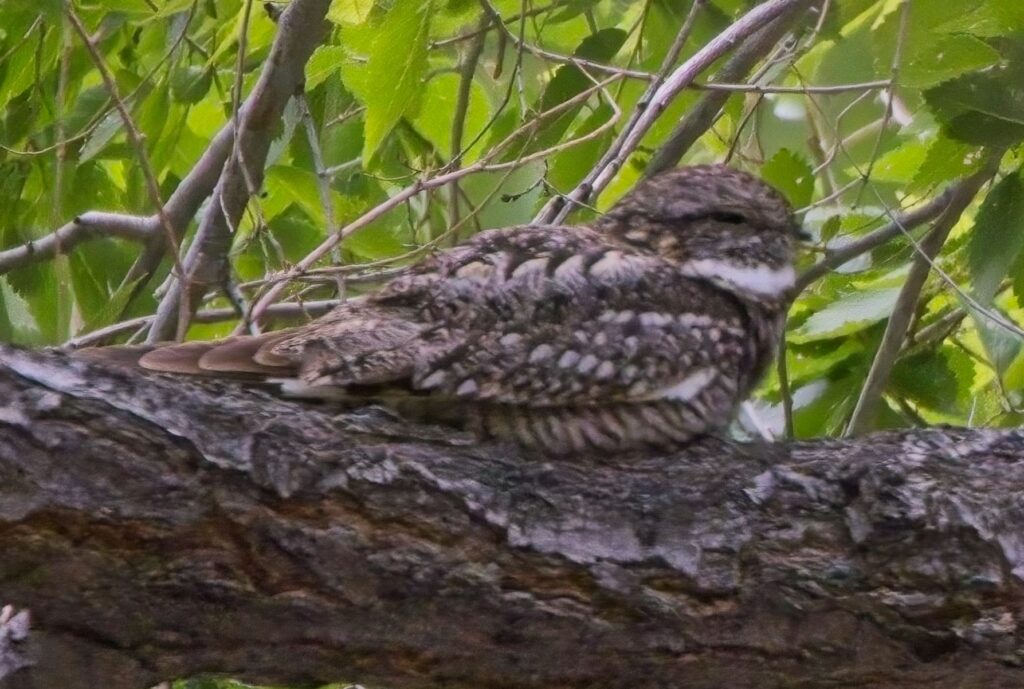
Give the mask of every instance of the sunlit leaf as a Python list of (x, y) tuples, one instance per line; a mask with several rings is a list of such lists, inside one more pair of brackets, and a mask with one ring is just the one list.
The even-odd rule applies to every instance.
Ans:
[(318, 47), (307, 63), (305, 71), (306, 83), (305, 87), (309, 91), (313, 90), (329, 77), (338, 72), (345, 57), (345, 50), (339, 46), (325, 45)]
[(787, 149), (782, 148), (761, 168), (761, 174), (764, 179), (778, 188), (787, 198), (794, 208), (800, 208), (807, 205), (811, 200), (813, 193), (815, 180), (813, 172), (809, 164), (802, 157)]
[[(397, 0), (382, 22), (370, 53), (366, 71), (367, 84), (374, 86), (365, 93), (365, 103), (367, 107), (365, 137), (363, 153), (363, 161), (370, 161), (378, 150), (383, 139), (417, 101), (422, 87), (421, 82), (427, 67), (427, 51), (432, 3), (418, 0)], [(379, 84), (389, 84), (383, 89)]]
[(891, 312), (899, 292), (899, 288), (885, 288), (854, 293), (838, 299), (814, 314), (789, 335), (796, 344), (844, 336), (861, 330), (887, 318)]
[(366, 21), (374, 5), (374, 0), (332, 0), (331, 5), (328, 11), (328, 19), (335, 23), (342, 24), (360, 24)]
[(974, 296), (984, 304), (990, 303), (1000, 284), (1024, 247), (1024, 181), (1019, 171), (1003, 178), (987, 196), (978, 213), (968, 244), (969, 265), (971, 272)]

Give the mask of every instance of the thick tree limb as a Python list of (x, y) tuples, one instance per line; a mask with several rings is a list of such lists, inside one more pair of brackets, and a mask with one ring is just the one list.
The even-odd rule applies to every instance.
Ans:
[(207, 670), (276, 683), (359, 681), (385, 687), (859, 687), (992, 688), (1024, 685), (1024, 635), (1019, 627), (1024, 587), (1024, 431), (938, 429), (882, 434), (859, 440), (757, 445), (706, 441), (672, 456), (589, 457), (552, 461), (497, 444), (462, 445), (455, 435), (392, 421), (380, 413), (306, 406), (241, 386), (99, 369), (57, 354), (0, 349), (0, 593), (7, 603), (32, 612), (34, 665), (0, 681), (0, 687), (137, 688)]

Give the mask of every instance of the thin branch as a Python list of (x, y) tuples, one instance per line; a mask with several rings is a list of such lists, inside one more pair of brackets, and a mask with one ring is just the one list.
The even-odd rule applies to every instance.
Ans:
[[(906, 42), (910, 27), (910, 16), (911, 4), (910, 0), (901, 0), (899, 22), (890, 71), (890, 79), (893, 85), (898, 83), (903, 50)], [(869, 181), (880, 152), (883, 139), (889, 123), (892, 119), (894, 110), (894, 98), (885, 98), (885, 107), (871, 155), (869, 156), (867, 168), (862, 174), (862, 185), (854, 205), (859, 205), (861, 196)]]
[(152, 218), (121, 214), (90, 211), (77, 217), (54, 232), (16, 247), (0, 251), (0, 274), (35, 262), (51, 259), (61, 253), (65, 253), (82, 242), (103, 237), (115, 237), (145, 243), (149, 242), (159, 230)]
[[(331, 233), (336, 231), (337, 221), (332, 194), (331, 178), (327, 171), (316, 127), (306, 96), (300, 93), (296, 98), (303, 123), (317, 178), (317, 186), (326, 224), (326, 232)], [(331, 256), (336, 264), (341, 264), (341, 252), (336, 252)]]
[(345, 238), (362, 229), (384, 214), (422, 192), (449, 184), (471, 174), (514, 169), (533, 161), (544, 159), (560, 151), (576, 146), (604, 135), (605, 131), (614, 126), (621, 115), (613, 99), (607, 99), (613, 110), (613, 115), (602, 125), (579, 137), (510, 161), (499, 163), (490, 162), (502, 155), (509, 145), (519, 140), (521, 135), (534, 129), (545, 119), (556, 115), (585, 101), (622, 77), (613, 76), (548, 110), (512, 132), (485, 156), (470, 166), (414, 182), (325, 239), (322, 243), (294, 266), (284, 275), (282, 280), (273, 285), (254, 306), (251, 318), (259, 319), (264, 310), (277, 299), (290, 280), (306, 272)]
[[(709, 82), (691, 84), (689, 88), (697, 90), (768, 94), (841, 94), (859, 91), (870, 91), (889, 88), (893, 82), (887, 79), (855, 83), (826, 85), (782, 86), (754, 84)], [(734, 61), (738, 62), (742, 48), (736, 54), (732, 60), (724, 66), (720, 74), (723, 78)], [(790, 22), (783, 20), (782, 24), (788, 29)], [(754, 37), (743, 46), (753, 45)], [(769, 45), (777, 44), (777, 38), (775, 42), (764, 41)], [(769, 27), (761, 30), (767, 32)], [(756, 42), (762, 43), (759, 37)], [(731, 79), (739, 79), (741, 75)], [(789, 15), (791, 20), (794, 15)], [(774, 21), (779, 23), (779, 18)]]
[(981, 188), (997, 172), (999, 156), (992, 156), (984, 169), (969, 178), (955, 189), (948, 203), (936, 220), (932, 229), (918, 245), (918, 251), (889, 319), (882, 339), (846, 430), (847, 437), (863, 433), (873, 426), (884, 391), (897, 356), (902, 348), (913, 313), (916, 309), (921, 291), (931, 270), (934, 259), (942, 248), (950, 231)]
[[(119, 335), (141, 328), (148, 327), (155, 318), (155, 314), (123, 321), (76, 337), (66, 342), (63, 346), (68, 349), (75, 349), (102, 344)], [(340, 304), (344, 300), (333, 299), (329, 300), (313, 300), (301, 302), (284, 302), (271, 305), (265, 313), (265, 320), (307, 317), (311, 319), (321, 316)], [(214, 308), (197, 311), (193, 318), (195, 323), (213, 323), (230, 321), (239, 318), (239, 312), (236, 306), (220, 308)]]
[(65, 14), (85, 45), (122, 120), (129, 140), (136, 154), (146, 185), (147, 191), (166, 240), (174, 252), (175, 269), (181, 274), (182, 267), (178, 259), (177, 245), (178, 241), (173, 224), (167, 213), (161, 196), (157, 179), (146, 151), (143, 134), (138, 129), (125, 103), (120, 96), (117, 87), (116, 81), (101, 54), (70, 4), (65, 6)]
[[(449, 38), (436, 40), (431, 42), (430, 47), (432, 49), (440, 48), (477, 37), (481, 33), (489, 31), (491, 27), (490, 20), (484, 26), (478, 25), (475, 29)], [(520, 21), (528, 17), (534, 16), (545, 13), (560, 6), (569, 4), (569, 0), (560, 0), (545, 5), (531, 8), (522, 13), (509, 16), (505, 21), (509, 23)]]
[(636, 125), (651, 101), (655, 98), (656, 94), (675, 64), (682, 50), (690, 36), (699, 13), (705, 6), (707, 0), (693, 0), (689, 10), (673, 42), (664, 57), (658, 73), (652, 81), (639, 101), (630, 118), (623, 127), (624, 132), (631, 131)]
[[(697, 87), (710, 90), (686, 115), (656, 152), (645, 170), (645, 175), (649, 176), (677, 165), (688, 150), (713, 124), (732, 92), (749, 90), (759, 93), (774, 92), (775, 87), (770, 88), (754, 85), (708, 83)], [(750, 37), (715, 75), (715, 81), (735, 81), (745, 78), (752, 68), (767, 55), (800, 16), (799, 10), (808, 3), (804, 2), (796, 5)]]
[[(462, 146), (465, 124), (470, 102), (473, 82), (477, 67), (482, 54), (487, 35), (487, 26), (490, 20), (484, 14), (480, 20), (480, 31), (471, 44), (462, 61), (459, 71), (459, 84), (451, 132), (451, 144), (449, 165), (451, 169), (457, 169), (461, 164), (461, 159), (464, 154)], [(449, 192), (449, 224), (458, 223), (460, 211), (459, 207), (460, 193), (458, 182), (453, 182)]]
[(901, 235), (904, 231), (913, 229), (938, 217), (949, 205), (952, 199), (960, 193), (962, 188), (975, 183), (972, 178), (966, 178), (952, 185), (929, 202), (899, 216), (884, 226), (837, 248), (828, 250), (825, 257), (802, 273), (796, 281), (796, 290), (801, 291), (831, 271), (851, 260), (876, 248)]
[[(221, 283), (228, 270), (227, 257), (233, 236), (231, 228), (236, 227), (248, 202), (251, 190), (257, 189), (262, 182), (263, 168), (276, 126), (289, 99), (296, 93), (304, 78), (304, 66), (323, 35), (329, 0), (294, 0), (280, 17), (278, 33), (266, 66), (249, 98), (240, 109), (235, 148), (239, 155), (230, 157), (214, 190), (214, 202), (209, 205), (184, 262), (184, 271), (162, 298), (147, 339), (150, 343), (168, 339), (180, 331), (180, 319), (174, 318), (183, 302), (188, 313), (193, 313), (201, 301), (205, 286)], [(196, 285), (197, 289), (189, 290), (189, 299), (184, 299), (183, 285)]]
[(783, 328), (777, 355), (777, 372), (784, 419), (785, 438), (791, 440), (795, 438), (794, 409), (786, 358), (787, 354), (787, 343), (785, 335), (785, 328)]
[(646, 133), (679, 92), (691, 84), (697, 76), (736, 45), (786, 11), (802, 4), (808, 0), (769, 0), (757, 6), (726, 29), (688, 59), (669, 76), (653, 96), (632, 128), (623, 130), (592, 172), (568, 194), (551, 200), (536, 217), (536, 222), (550, 224), (561, 222), (572, 208), (585, 203), (604, 189), (639, 144)]

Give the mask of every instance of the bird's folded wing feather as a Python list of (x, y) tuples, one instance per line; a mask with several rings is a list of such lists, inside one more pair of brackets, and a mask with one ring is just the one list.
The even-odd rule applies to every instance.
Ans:
[(341, 306), (328, 316), (260, 349), (256, 357), (299, 362), (301, 379), (308, 385), (340, 386), (391, 383), (441, 397), (535, 406), (581, 404), (600, 401), (660, 399), (666, 396), (686, 399), (724, 371), (734, 370), (748, 353), (741, 309), (711, 285), (679, 277), (676, 267), (657, 257), (611, 248), (581, 228), (529, 227), (499, 234), (485, 233), (471, 243), (440, 256), (366, 300)]
[[(530, 226), (481, 233), (468, 243), (428, 259), (375, 294), (349, 301), (307, 326), (260, 335), (136, 350), (136, 359), (144, 368), (177, 373), (301, 379), (306, 389), (321, 387), (381, 386), (444, 398), (533, 406), (577, 405), (598, 402), (687, 399), (717, 377), (738, 369), (749, 352), (741, 309), (719, 290), (703, 282), (679, 277), (677, 267), (654, 255), (610, 247), (602, 236), (581, 227)], [(101, 357), (102, 348), (87, 357), (123, 361), (133, 358), (127, 353)]]

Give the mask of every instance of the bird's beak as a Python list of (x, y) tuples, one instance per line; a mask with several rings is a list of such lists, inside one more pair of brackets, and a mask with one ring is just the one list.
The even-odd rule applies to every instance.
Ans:
[(805, 242), (809, 242), (813, 240), (813, 236), (805, 229), (800, 225), (796, 225), (794, 229), (794, 233), (797, 238), (801, 241)]

